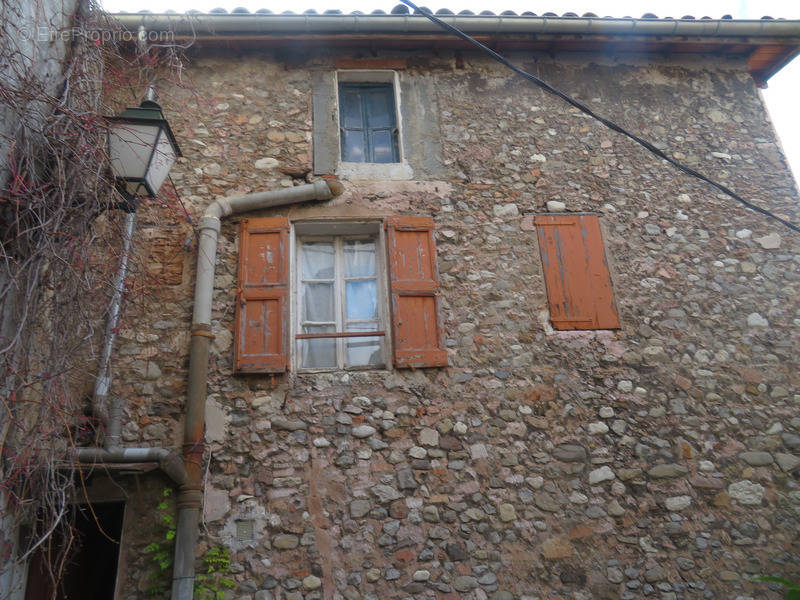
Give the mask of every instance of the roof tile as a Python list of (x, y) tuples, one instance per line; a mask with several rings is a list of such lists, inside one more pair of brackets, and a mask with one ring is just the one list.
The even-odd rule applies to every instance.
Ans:
[[(284, 11), (279, 14), (292, 15), (322, 15), (362, 15), (366, 14), (383, 15), (388, 14), (379, 8), (367, 13), (357, 10), (346, 13), (340, 9), (328, 9), (321, 11), (311, 8), (301, 12), (289, 11)], [(196, 15), (209, 14), (217, 15), (224, 14), (238, 15), (253, 14), (265, 15), (277, 14), (264, 7), (253, 12), (243, 7), (237, 7), (230, 11), (221, 7), (211, 9), (207, 13), (194, 9), (187, 10), (186, 14)], [(554, 12), (545, 12), (540, 16), (550, 18), (596, 18), (611, 19), (620, 17), (607, 16), (601, 17), (589, 11), (579, 16), (576, 12), (566, 12), (560, 15)], [(536, 13), (526, 11), (519, 13), (512, 10), (504, 10), (496, 12), (487, 9), (479, 12), (477, 16), (490, 16), (513, 17), (523, 16), (530, 17), (537, 17)], [(466, 9), (457, 11), (447, 8), (440, 8), (434, 14), (438, 15), (451, 16), (476, 16), (475, 12)], [(410, 10), (405, 4), (398, 4), (391, 9), (389, 14), (402, 15), (412, 14)], [(669, 16), (660, 17), (652, 12), (641, 15), (640, 20), (675, 20)], [(679, 20), (697, 20), (698, 18), (692, 15), (683, 15)], [(766, 15), (759, 20), (786, 20)], [(426, 7), (420, 7), (414, 14), (422, 12), (434, 12)], [(733, 16), (728, 13), (719, 18), (725, 20), (734, 20)], [(155, 14), (149, 10), (140, 10), (133, 14)], [(164, 10), (162, 14), (180, 14), (175, 10)], [(699, 20), (714, 20), (714, 17), (704, 16)], [(620, 18), (629, 19), (635, 18), (630, 16), (625, 16)], [(119, 14), (131, 14), (121, 10)]]

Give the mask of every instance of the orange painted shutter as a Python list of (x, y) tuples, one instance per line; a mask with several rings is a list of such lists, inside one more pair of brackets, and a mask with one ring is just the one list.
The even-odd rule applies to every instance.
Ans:
[(609, 271), (606, 263), (598, 216), (590, 214), (548, 214), (535, 217), (553, 329), (564, 330), (589, 329), (618, 329), (620, 325), (612, 289)]
[(234, 359), (236, 373), (269, 373), (286, 372), (288, 363), (287, 333), (288, 329), (288, 293), (289, 229), (288, 220), (284, 218), (242, 219), (241, 226)]
[(439, 289), (435, 245), (433, 234), (434, 224), (432, 218), (395, 216), (388, 219), (386, 224), (389, 262), (389, 271), (391, 294), (392, 326), (394, 347), (394, 365), (399, 368), (406, 367), (418, 368), (447, 366), (447, 355), (444, 345), (444, 332), (439, 316)]

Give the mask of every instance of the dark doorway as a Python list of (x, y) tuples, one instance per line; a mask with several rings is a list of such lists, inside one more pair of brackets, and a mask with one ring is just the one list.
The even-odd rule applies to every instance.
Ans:
[(120, 540), (124, 514), (124, 504), (116, 502), (77, 506), (73, 530), (76, 541), (76, 549), (69, 558), (66, 569), (55, 594), (43, 553), (38, 553), (32, 557), (29, 568), (25, 600), (113, 600), (117, 573)]

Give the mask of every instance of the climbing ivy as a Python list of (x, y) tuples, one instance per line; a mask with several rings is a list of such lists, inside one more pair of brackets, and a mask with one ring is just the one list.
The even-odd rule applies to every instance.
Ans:
[(165, 598), (169, 587), (169, 573), (173, 560), (173, 551), (176, 528), (169, 501), (173, 493), (172, 488), (165, 488), (156, 509), (158, 524), (157, 528), (158, 538), (145, 547), (144, 552), (150, 555), (150, 559), (157, 567), (150, 577), (151, 584), (147, 591), (149, 597), (156, 598)]
[(756, 581), (777, 583), (785, 586), (785, 600), (800, 600), (800, 586), (798, 584), (783, 578), (771, 576), (760, 576), (751, 579), (751, 581)]
[(203, 558), (204, 572), (197, 575), (195, 581), (195, 599), (200, 600), (225, 600), (225, 591), (231, 589), (235, 586), (235, 582), (228, 576), (230, 568), (230, 556), (228, 550), (223, 546), (215, 546), (207, 551)]

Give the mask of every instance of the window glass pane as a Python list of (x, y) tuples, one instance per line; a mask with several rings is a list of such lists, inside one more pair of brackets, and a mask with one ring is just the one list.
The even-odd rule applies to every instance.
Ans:
[[(316, 368), (337, 367), (336, 354), (336, 338), (321, 338), (319, 339), (304, 339), (298, 340), (298, 352), (301, 359), (301, 364), (302, 368)], [(335, 331), (335, 325), (313, 326), (306, 325), (302, 327), (304, 333), (326, 333)]]
[[(376, 336), (372, 337), (363, 337), (345, 338), (347, 362), (347, 366), (375, 366), (383, 363), (383, 359), (381, 350), (382, 336)], [(377, 330), (377, 322), (352, 324), (348, 328), (349, 331), (372, 331)]]
[(375, 244), (374, 240), (345, 240), (344, 245), (344, 269), (345, 277), (366, 277), (375, 275)]
[(373, 319), (377, 317), (377, 301), (376, 292), (377, 288), (375, 279), (368, 280), (346, 281), (346, 317), (348, 320), (353, 319)]
[(361, 107), (362, 107), (361, 93), (357, 91), (348, 91), (340, 90), (339, 102), (340, 104), (340, 119), (342, 127), (346, 129), (359, 129), (363, 128)]
[(346, 162), (366, 162), (365, 158), (364, 137), (362, 131), (354, 131), (342, 130), (342, 160)]
[(334, 253), (333, 244), (329, 242), (304, 242), (301, 247), (302, 275), (302, 279), (332, 279), (334, 276)]
[(369, 128), (393, 128), (395, 125), (395, 113), (393, 91), (392, 85), (388, 84), (378, 89), (371, 90), (363, 96), (366, 109), (368, 125)]
[(302, 321), (329, 322), (335, 321), (334, 310), (334, 288), (332, 283), (303, 283), (301, 289)]
[[(385, 324), (380, 322), (377, 301), (377, 240), (373, 237), (350, 239), (345, 235), (332, 237), (325, 241), (308, 241), (301, 239), (298, 249), (298, 267), (300, 271), (300, 284), (297, 297), (299, 333), (370, 332), (384, 329)], [(296, 340), (297, 369), (305, 369), (381, 366), (385, 364), (383, 335), (370, 337), (317, 338)]]
[(370, 131), (372, 146), (372, 157), (370, 162), (379, 163), (386, 163), (395, 162), (394, 151), (394, 136), (392, 132), (388, 130)]

